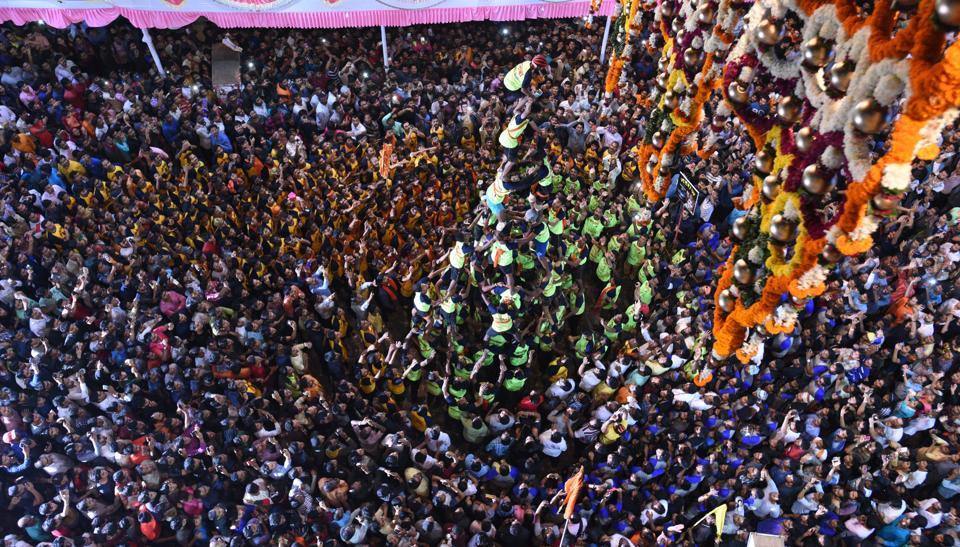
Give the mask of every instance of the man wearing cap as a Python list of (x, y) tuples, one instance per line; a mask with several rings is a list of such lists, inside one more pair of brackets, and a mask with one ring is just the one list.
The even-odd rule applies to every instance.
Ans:
[(550, 70), (549, 65), (545, 56), (541, 54), (537, 54), (530, 60), (521, 62), (508, 71), (504, 78), (504, 87), (509, 91), (515, 93), (520, 92), (531, 97), (531, 85), (532, 78), (537, 70), (546, 69), (549, 74)]

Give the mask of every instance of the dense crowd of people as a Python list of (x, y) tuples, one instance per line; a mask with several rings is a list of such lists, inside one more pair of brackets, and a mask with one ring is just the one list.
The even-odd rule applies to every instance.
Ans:
[[(775, 336), (750, 365), (711, 357), (712, 281), (732, 248), (727, 232), (750, 188), (753, 145), (733, 120), (720, 119), (719, 96), (707, 105), (712, 120), (698, 135), (699, 151), (679, 160), (696, 193), (674, 182), (664, 202), (648, 204), (639, 190), (635, 147), (649, 130), (644, 107), (658, 59), (648, 18), (617, 93), (604, 97), (599, 29), (580, 20), (440, 26), (390, 30), (390, 67), (384, 71), (376, 31), (247, 30), (225, 33), (205, 23), (153, 35), (168, 74), (159, 76), (137, 30), (120, 23), (104, 28), (3, 27), (0, 37), (0, 314), (1, 524), (5, 545), (440, 545), (454, 547), (550, 545), (745, 545), (750, 531), (781, 535), (788, 545), (960, 545), (960, 370), (960, 223), (960, 131), (947, 127), (938, 159), (916, 164), (907, 213), (884, 222), (869, 255), (841, 262), (826, 294), (810, 303), (793, 333)], [(210, 47), (223, 41), (241, 52), (240, 84), (228, 89), (212, 89)], [(584, 483), (572, 515), (564, 519), (565, 481), (583, 468)], [(713, 517), (696, 522), (721, 503), (728, 507), (717, 541)]]

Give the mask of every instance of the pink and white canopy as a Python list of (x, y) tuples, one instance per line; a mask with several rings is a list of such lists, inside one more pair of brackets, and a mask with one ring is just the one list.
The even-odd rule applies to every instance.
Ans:
[[(191, 23), (200, 17), (205, 17), (221, 27), (330, 28), (448, 23), (485, 20), (503, 21), (542, 18), (580, 17), (590, 14), (591, 0), (283, 0), (2, 0), (0, 4), (0, 21), (11, 21), (20, 24), (41, 20), (49, 25), (60, 28), (83, 21), (92, 26), (104, 26), (121, 15), (140, 28), (179, 28)], [(596, 11), (596, 15), (611, 15), (615, 9), (616, 0), (603, 0)]]

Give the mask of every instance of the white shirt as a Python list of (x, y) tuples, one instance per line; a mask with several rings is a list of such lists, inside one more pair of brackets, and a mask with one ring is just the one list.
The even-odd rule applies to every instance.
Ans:
[(545, 455), (555, 458), (560, 456), (567, 448), (567, 444), (564, 438), (561, 436), (560, 442), (554, 442), (550, 437), (556, 432), (549, 429), (540, 434), (539, 438), (542, 445), (542, 450)]
[(569, 394), (573, 392), (574, 386), (571, 381), (569, 384), (564, 378), (553, 383), (547, 391), (547, 396), (551, 398), (560, 399), (565, 399)]
[(68, 80), (71, 83), (75, 83), (76, 80), (71, 71), (71, 67), (73, 64), (71, 61), (67, 60), (65, 65), (58, 64), (55, 68), (55, 75), (58, 83), (59, 82), (64, 79)]
[(589, 392), (601, 382), (601, 375), (604, 372), (599, 368), (591, 368), (585, 372), (580, 382), (579, 387), (582, 391)]
[(844, 522), (844, 525), (847, 530), (861, 539), (865, 539), (871, 535), (876, 529), (868, 528), (861, 524), (857, 518), (854, 517)]
[(445, 452), (449, 449), (451, 442), (450, 435), (442, 431), (439, 431), (439, 437), (435, 440), (431, 434), (427, 434), (427, 447), (432, 452)]
[(924, 517), (927, 521), (926, 529), (934, 528), (940, 525), (943, 517), (943, 512), (941, 511), (934, 513), (927, 510), (938, 501), (934, 498), (928, 498), (930, 499), (923, 500), (918, 503), (918, 514)]
[(6, 126), (15, 122), (17, 118), (16, 114), (10, 108), (5, 105), (0, 105), (0, 127)]

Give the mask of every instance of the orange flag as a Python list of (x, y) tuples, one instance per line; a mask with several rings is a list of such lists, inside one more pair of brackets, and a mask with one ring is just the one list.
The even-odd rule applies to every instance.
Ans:
[(564, 501), (565, 510), (564, 511), (564, 518), (568, 519), (572, 517), (576, 503), (583, 485), (583, 474), (584, 470), (582, 465), (577, 473), (570, 478), (565, 482), (564, 489), (566, 493)]
[(394, 147), (391, 142), (386, 142), (381, 150), (381, 153), (379, 163), (379, 172), (382, 178), (389, 178), (390, 170), (390, 163), (392, 156)]

